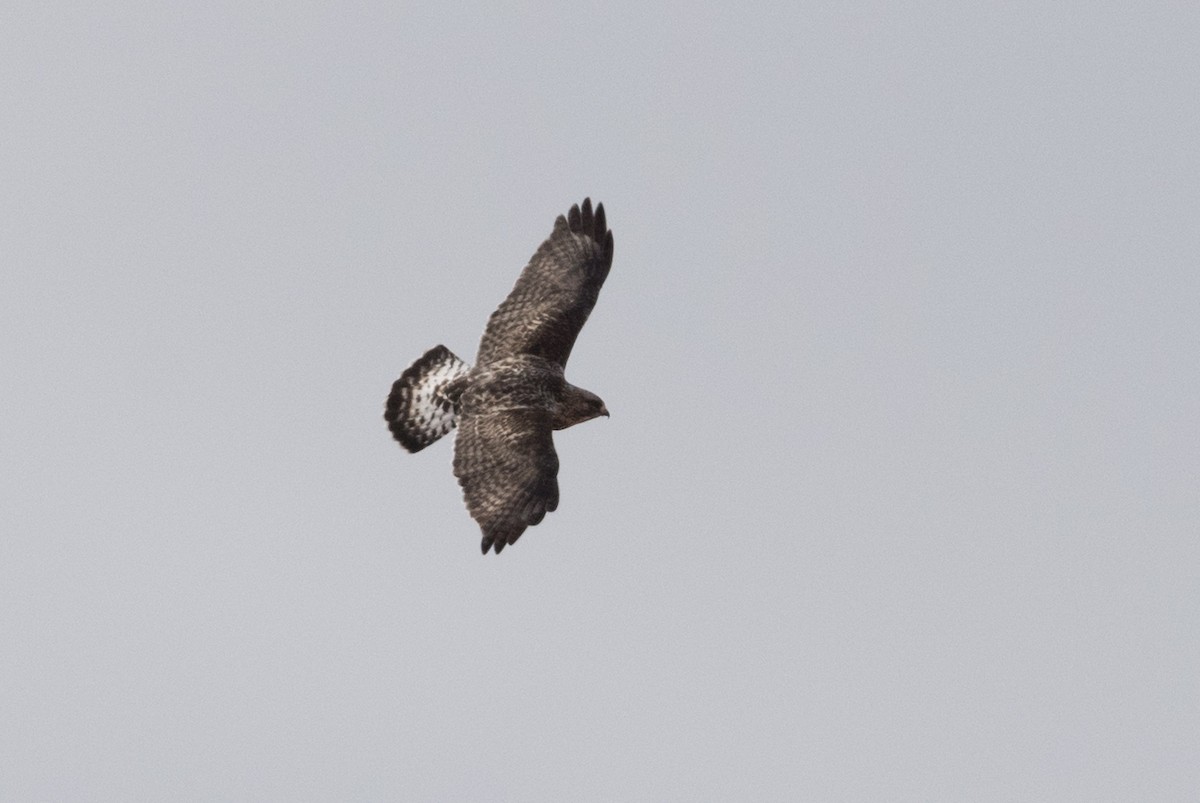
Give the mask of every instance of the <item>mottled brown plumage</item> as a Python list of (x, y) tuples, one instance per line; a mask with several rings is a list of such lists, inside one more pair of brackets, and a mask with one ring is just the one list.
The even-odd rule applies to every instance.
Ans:
[(490, 317), (481, 340), (475, 366), (470, 368), (442, 345), (428, 351), (394, 383), (384, 414), (394, 437), (409, 451), (419, 451), (457, 426), (454, 467), (468, 510), (482, 530), (482, 552), (500, 551), (559, 505), (558, 463), (551, 432), (609, 413), (598, 396), (568, 383), (563, 372), (578, 333), (586, 321), (612, 264), (613, 244), (602, 204), (593, 211), (589, 198), (556, 220), (552, 233), (536, 251), (507, 298)]

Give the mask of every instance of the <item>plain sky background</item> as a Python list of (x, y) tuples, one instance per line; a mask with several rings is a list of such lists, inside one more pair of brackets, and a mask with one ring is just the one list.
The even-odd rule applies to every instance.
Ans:
[[(1200, 12), (1196, 3), (1012, 3), (512, 4), (505, 10), (396, 3), (6, 4), (0, 19), (0, 800), (1194, 800), (1200, 787)], [(586, 195), (605, 203), (617, 245), (613, 271), (570, 362), (569, 378), (604, 397), (613, 416), (558, 434), (562, 506), (503, 555), (485, 557), (450, 470), (450, 440), (410, 456), (391, 440), (380, 415), (392, 379), (437, 342), (472, 360), (481, 329), (557, 216)]]

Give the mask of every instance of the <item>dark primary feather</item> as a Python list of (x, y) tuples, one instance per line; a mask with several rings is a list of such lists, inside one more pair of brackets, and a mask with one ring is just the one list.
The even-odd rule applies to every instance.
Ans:
[(594, 213), (589, 198), (581, 205), (572, 206), (567, 216), (559, 216), (550, 235), (537, 250), (521, 274), (509, 296), (491, 316), (482, 338), (476, 363), (482, 366), (515, 354), (532, 354), (565, 366), (575, 341), (596, 302), (598, 295), (611, 266), (613, 254), (613, 237), (607, 226), (603, 203), (597, 206)]

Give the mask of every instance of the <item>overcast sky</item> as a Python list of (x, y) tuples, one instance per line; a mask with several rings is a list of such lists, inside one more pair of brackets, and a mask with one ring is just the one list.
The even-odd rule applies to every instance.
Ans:
[[(397, 3), (9, 4), (0, 19), (0, 800), (1192, 800), (1200, 787), (1200, 8), (1194, 3), (1008, 3), (515, 4), (507, 11)], [(557, 434), (562, 505), (502, 556), (484, 556), (451, 471), (451, 439), (411, 456), (391, 440), (380, 415), (392, 380), (438, 342), (472, 360), (483, 325), (559, 215), (587, 195), (605, 204), (616, 241), (614, 268), (573, 354), (568, 378), (602, 396), (613, 415)]]

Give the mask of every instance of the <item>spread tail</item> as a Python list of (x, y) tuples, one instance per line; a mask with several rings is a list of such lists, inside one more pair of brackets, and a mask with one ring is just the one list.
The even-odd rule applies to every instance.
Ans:
[(456, 409), (462, 386), (448, 387), (454, 380), (467, 374), (471, 368), (443, 345), (438, 345), (427, 352), (407, 369), (395, 382), (386, 403), (384, 417), (395, 439), (410, 452), (419, 451), (448, 433), (456, 425)]

